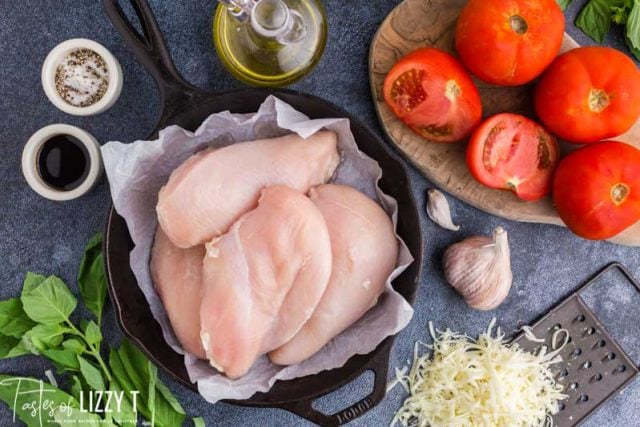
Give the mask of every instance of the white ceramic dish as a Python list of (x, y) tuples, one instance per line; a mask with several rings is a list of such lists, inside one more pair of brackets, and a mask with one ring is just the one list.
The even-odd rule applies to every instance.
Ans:
[[(75, 199), (89, 192), (99, 180), (103, 172), (103, 165), (100, 150), (100, 146), (96, 139), (89, 133), (79, 128), (64, 124), (55, 124), (43, 128), (36, 132), (29, 140), (25, 146), (22, 156), (22, 171), (27, 182), (34, 191), (45, 198), (56, 201), (65, 201)], [(72, 190), (67, 191), (54, 188), (43, 180), (38, 170), (38, 157), (43, 144), (48, 140), (57, 135), (69, 135), (74, 137), (82, 143), (88, 154), (88, 163), (89, 171), (84, 181), (77, 187)]]
[[(51, 102), (58, 108), (66, 113), (78, 116), (88, 116), (98, 114), (107, 110), (116, 102), (120, 95), (123, 84), (123, 79), (121, 66), (115, 57), (110, 51), (100, 44), (92, 40), (79, 38), (65, 41), (56, 46), (48, 55), (43, 65), (41, 77), (43, 86), (45, 93)], [(89, 49), (100, 55), (105, 61), (109, 74), (109, 84), (106, 92), (100, 100), (93, 104), (85, 107), (74, 106), (65, 101), (58, 92), (55, 86), (55, 82), (56, 70), (67, 54), (75, 50), (84, 48)]]

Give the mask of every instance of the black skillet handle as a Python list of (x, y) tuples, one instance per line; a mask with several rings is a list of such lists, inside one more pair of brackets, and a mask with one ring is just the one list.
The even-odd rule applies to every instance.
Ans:
[(315, 398), (276, 405), (279, 407), (295, 414), (321, 426), (325, 426), (329, 427), (338, 426), (348, 423), (361, 416), (381, 402), (386, 394), (389, 357), (392, 344), (392, 339), (387, 339), (382, 345), (383, 347), (367, 364), (362, 372), (371, 371), (374, 375), (374, 382), (373, 391), (368, 395), (352, 405), (331, 415), (328, 415), (313, 408), (313, 403), (319, 396)]
[(142, 34), (135, 28), (123, 10), (118, 0), (103, 0), (104, 5), (107, 16), (120, 34), (128, 48), (132, 51), (137, 59), (152, 76), (159, 88), (162, 108), (159, 123), (164, 124), (177, 113), (183, 111), (189, 107), (196, 104), (205, 94), (185, 80), (179, 73), (174, 64), (163, 38), (159, 27), (147, 0), (128, 0), (133, 7), (143, 30)]

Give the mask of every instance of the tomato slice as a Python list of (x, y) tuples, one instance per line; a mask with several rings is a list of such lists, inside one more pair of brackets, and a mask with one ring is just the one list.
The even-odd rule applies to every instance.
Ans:
[(439, 142), (454, 142), (466, 138), (481, 120), (482, 108), (479, 93), (469, 75), (454, 57), (443, 51), (433, 48), (423, 48), (409, 54), (396, 63), (385, 79), (383, 91), (385, 101), (397, 117), (410, 127), (416, 133), (427, 140)]
[(537, 123), (521, 115), (506, 113), (502, 113), (485, 120), (474, 132), (467, 148), (467, 164), (474, 178), (488, 187), (513, 191), (521, 199), (529, 201), (537, 200), (549, 193), (553, 173), (559, 160), (559, 147), (556, 139)]
[(611, 238), (640, 220), (640, 150), (625, 143), (613, 141), (606, 141), (592, 144), (571, 152), (560, 162), (553, 183), (553, 198), (561, 218), (572, 231), (583, 238), (595, 240)]

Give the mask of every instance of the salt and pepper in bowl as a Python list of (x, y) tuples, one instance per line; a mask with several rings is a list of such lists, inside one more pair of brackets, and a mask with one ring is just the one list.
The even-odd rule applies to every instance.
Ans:
[(98, 114), (110, 108), (116, 101), (121, 93), (123, 82), (121, 66), (115, 57), (102, 45), (94, 41), (86, 39), (70, 39), (59, 44), (51, 51), (45, 60), (42, 70), (42, 82), (45, 93), (51, 102), (59, 109), (70, 114), (80, 116), (86, 116)]
[[(71, 39), (58, 44), (47, 56), (42, 68), (42, 84), (46, 95), (55, 106), (64, 112), (78, 116), (86, 116), (95, 115), (105, 111), (115, 103), (120, 95), (123, 84), (122, 69), (116, 58), (102, 45), (94, 41), (86, 39)], [(54, 124), (43, 128), (36, 132), (25, 145), (22, 156), (22, 171), (27, 182), (34, 191), (45, 198), (56, 201), (64, 201), (74, 199), (85, 194), (93, 188), (103, 174), (103, 167), (99, 143), (91, 134), (79, 128), (64, 124)]]

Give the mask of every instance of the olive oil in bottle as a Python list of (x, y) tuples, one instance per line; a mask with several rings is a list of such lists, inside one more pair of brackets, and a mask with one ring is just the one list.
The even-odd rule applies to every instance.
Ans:
[(217, 52), (226, 68), (238, 79), (251, 85), (276, 87), (289, 85), (309, 73), (319, 60), (326, 44), (327, 32), (327, 24), (325, 12), (319, 0), (219, 0), (220, 4), (217, 9), (214, 20), (213, 36)]

